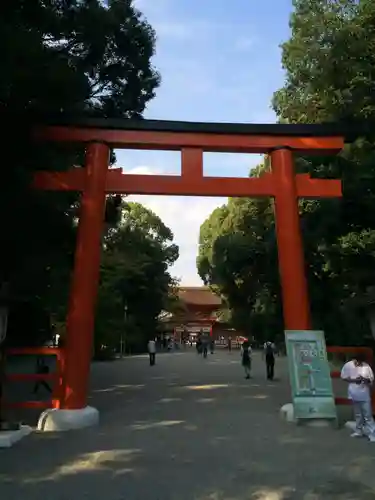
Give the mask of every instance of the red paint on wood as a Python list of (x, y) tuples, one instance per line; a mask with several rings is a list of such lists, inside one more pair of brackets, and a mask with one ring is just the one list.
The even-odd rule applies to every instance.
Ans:
[(181, 152), (181, 175), (185, 182), (189, 178), (193, 180), (198, 180), (203, 178), (203, 153), (202, 149), (196, 148), (183, 148)]
[(104, 142), (115, 148), (157, 150), (180, 150), (184, 148), (198, 148), (204, 151), (250, 153), (258, 154), (267, 153), (274, 148), (283, 146), (302, 153), (313, 154), (323, 150), (327, 154), (333, 154), (339, 152), (345, 144), (342, 137), (295, 137), (285, 136), (237, 135), (206, 133), (165, 132), (133, 130), (118, 130), (87, 128), (53, 126), (45, 128), (39, 128), (35, 133), (35, 139), (55, 142), (80, 143)]
[(310, 178), (309, 174), (297, 174), (296, 177), (296, 184), (297, 196), (301, 198), (319, 198), (342, 197), (342, 184), (340, 180), (316, 179)]
[(275, 212), (279, 262), (279, 270), (282, 289), (284, 322), (286, 330), (307, 330), (311, 329), (310, 311), (306, 276), (305, 275), (304, 254), (300, 226), (298, 204), (298, 200), (293, 163), (293, 153), (287, 149), (281, 149), (271, 152), (272, 173), (277, 189), (275, 200)]
[(101, 239), (105, 207), (105, 185), (107, 174), (109, 158), (109, 147), (101, 143), (93, 143), (88, 146), (86, 153), (86, 170), (87, 174), (85, 188), (82, 194), (80, 216), (77, 239), (74, 270), (72, 280), (67, 320), (67, 331), (65, 347), (66, 351), (65, 380), (65, 390), (63, 408), (70, 409), (76, 409), (85, 407), (87, 403), (87, 395), (91, 360), (92, 356), (92, 337), (94, 325), (94, 317), (98, 283), (101, 249)]

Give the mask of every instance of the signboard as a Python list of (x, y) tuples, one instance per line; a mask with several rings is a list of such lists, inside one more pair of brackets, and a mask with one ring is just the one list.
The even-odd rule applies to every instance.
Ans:
[(337, 419), (336, 409), (335, 404), (330, 373), (330, 368), (327, 356), (325, 340), (323, 331), (304, 331), (290, 330), (285, 332), (286, 344), (294, 409), (294, 414), (296, 419)]

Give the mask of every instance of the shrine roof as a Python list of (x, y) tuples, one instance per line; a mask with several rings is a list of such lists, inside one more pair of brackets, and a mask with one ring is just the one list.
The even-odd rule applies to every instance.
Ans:
[(334, 122), (329, 122), (318, 124), (269, 124), (235, 123), (195, 122), (180, 121), (141, 119), (95, 118), (90, 118), (82, 116), (56, 117), (34, 117), (34, 123), (45, 126), (59, 126), (93, 128), (102, 129), (160, 132), (195, 133), (238, 135), (293, 136), (297, 137), (340, 136), (350, 141), (361, 135), (366, 135), (373, 130), (373, 125), (369, 122), (364, 122), (345, 124)]
[(180, 287), (178, 291), (179, 298), (187, 305), (206, 306), (210, 306), (219, 307), (222, 303), (221, 298), (216, 295), (207, 287)]

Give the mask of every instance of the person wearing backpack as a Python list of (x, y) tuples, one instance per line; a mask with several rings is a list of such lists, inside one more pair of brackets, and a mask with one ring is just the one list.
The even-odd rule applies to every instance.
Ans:
[(268, 380), (273, 380), (274, 376), (275, 356), (275, 346), (272, 342), (268, 341), (264, 344), (264, 355), (266, 363), (266, 367), (267, 377)]
[(245, 377), (246, 379), (250, 379), (251, 371), (251, 358), (252, 350), (248, 340), (244, 341), (241, 347), (241, 353), (242, 365), (244, 368), (245, 373)]

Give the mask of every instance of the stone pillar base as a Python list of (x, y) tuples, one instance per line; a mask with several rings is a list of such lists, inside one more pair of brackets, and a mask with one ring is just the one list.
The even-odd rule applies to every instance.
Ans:
[(37, 429), (44, 432), (55, 431), (55, 432), (73, 430), (97, 425), (99, 422), (99, 413), (97, 409), (88, 406), (84, 408), (72, 410), (58, 409), (49, 409), (43, 412), (39, 418)]
[[(280, 411), (280, 415), (282, 419), (288, 422), (294, 423), (298, 423), (298, 422), (294, 415), (294, 408), (292, 403), (287, 403), (281, 407)], [(303, 419), (303, 425), (310, 427), (327, 427), (332, 426), (332, 420), (320, 419)]]
[(295, 417), (294, 416), (294, 408), (292, 403), (288, 403), (283, 405), (280, 409), (280, 415), (281, 419), (286, 420), (284, 421), (295, 423), (296, 421)]

